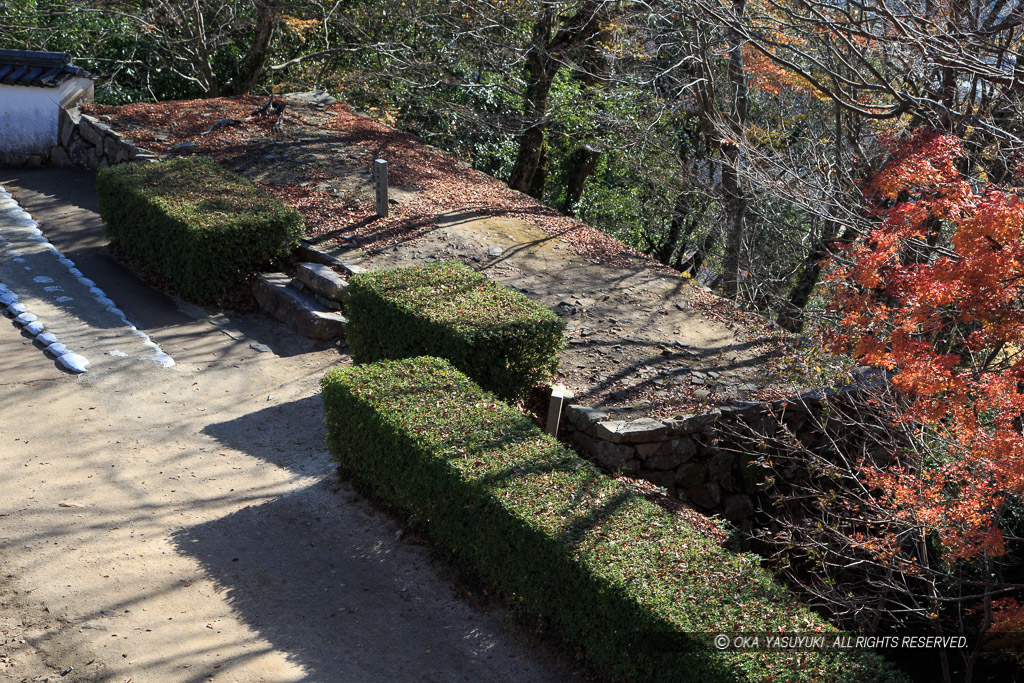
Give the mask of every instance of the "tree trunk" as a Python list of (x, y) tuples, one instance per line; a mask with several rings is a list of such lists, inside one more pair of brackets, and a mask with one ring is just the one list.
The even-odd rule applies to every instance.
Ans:
[(725, 197), (725, 206), (727, 217), (725, 235), (725, 250), (722, 264), (723, 270), (723, 296), (734, 299), (738, 293), (739, 269), (740, 254), (745, 227), (745, 217), (748, 201), (742, 194), (742, 190), (736, 177), (738, 174), (734, 171), (729, 172), (730, 178), (726, 178), (727, 174), (723, 169), (723, 190)]
[[(591, 104), (594, 92), (599, 88), (606, 90), (612, 85), (611, 75), (614, 62), (614, 54), (607, 48), (616, 42), (616, 30), (612, 22), (598, 22), (599, 28), (587, 36), (583, 51), (583, 60), (574, 75), (587, 87), (582, 89), (582, 98), (587, 105)], [(567, 162), (568, 169), (565, 178), (566, 185), (561, 209), (564, 214), (571, 216), (576, 215), (576, 206), (581, 200), (585, 184), (596, 165), (603, 151), (590, 145), (591, 135), (587, 135), (572, 152)], [(599, 99), (596, 105), (601, 112), (605, 108)]]
[(534, 194), (535, 183), (534, 178), (545, 157), (546, 147), (545, 135), (546, 127), (547, 101), (551, 85), (552, 78), (540, 76), (527, 91), (526, 113), (529, 127), (520, 135), (517, 156), (508, 183), (511, 188), (541, 199)]
[(823, 262), (830, 253), (829, 242), (835, 238), (837, 228), (835, 223), (829, 219), (826, 223), (821, 235), (807, 255), (796, 277), (789, 296), (778, 316), (777, 322), (783, 328), (796, 333), (801, 333), (805, 322), (803, 312), (819, 279)]
[[(694, 277), (700, 272), (707, 255), (715, 247), (716, 237), (716, 231), (708, 231), (702, 243), (698, 248), (687, 253), (680, 251), (676, 261), (673, 267), (680, 272), (687, 273)], [(696, 218), (691, 224), (691, 230), (696, 226)]]
[[(526, 54), (524, 72), (526, 86), (523, 109), (526, 128), (520, 136), (517, 157), (508, 182), (509, 187), (541, 199), (547, 172), (543, 167), (546, 160), (545, 134), (547, 126), (548, 100), (553, 82), (569, 53), (587, 41), (600, 30), (600, 25), (608, 10), (607, 4), (601, 0), (586, 0), (573, 17), (559, 17), (553, 4), (542, 9), (533, 26), (530, 48)], [(558, 23), (563, 24), (557, 33), (553, 33)], [(541, 178), (535, 178), (540, 168)]]
[[(739, 263), (745, 225), (745, 216), (749, 201), (742, 183), (741, 168), (741, 145), (747, 113), (748, 94), (742, 50), (742, 38), (736, 30), (730, 30), (730, 47), (729, 76), (733, 89), (733, 105), (729, 120), (729, 128), (732, 138), (721, 141), (722, 161), (721, 172), (724, 206), (726, 214), (725, 249), (723, 260), (723, 294), (732, 299), (737, 295)], [(733, 0), (733, 12), (738, 22), (744, 14), (745, 0)]]
[(176, 11), (183, 35), (190, 47), (198, 80), (203, 90), (204, 97), (220, 97), (220, 89), (218, 80), (212, 66), (212, 53), (209, 45), (202, 5), (198, 0), (194, 0), (189, 4), (172, 4)]
[(540, 156), (530, 184), (529, 190), (527, 194), (543, 202), (546, 183), (550, 169), (549, 145), (546, 139), (542, 138), (541, 143)]
[(529, 128), (520, 136), (517, 157), (508, 182), (510, 188), (529, 194), (534, 186), (534, 176), (540, 166), (544, 153), (545, 142), (544, 129), (540, 123)]
[(600, 87), (606, 88), (610, 85), (612, 68), (614, 61), (613, 55), (607, 50), (607, 46), (614, 44), (616, 31), (611, 24), (603, 24), (601, 28), (593, 33), (588, 39), (584, 51), (584, 56), (581, 68), (580, 79), (590, 88)]
[(586, 181), (593, 171), (602, 152), (588, 145), (584, 145), (573, 152), (569, 161), (570, 170), (567, 178), (565, 194), (562, 210), (566, 215), (575, 216), (575, 208), (581, 199)]
[[(662, 264), (671, 265), (672, 256), (676, 249), (677, 242), (682, 234), (685, 220), (689, 213), (688, 193), (682, 192), (677, 195), (673, 209), (673, 213), (668, 232), (665, 239), (657, 249), (654, 255)], [(689, 223), (686, 237), (692, 232), (695, 221)]]
[[(804, 310), (820, 277), (824, 262), (835, 250), (833, 244), (836, 240), (848, 244), (856, 235), (831, 217), (824, 217), (822, 230), (813, 244), (796, 275), (788, 299), (783, 302), (777, 318), (778, 324), (785, 329), (798, 333), (802, 332), (805, 322)], [(837, 168), (843, 164), (846, 157), (844, 138), (843, 111), (839, 104), (834, 104), (835, 163)], [(845, 194), (840, 186), (836, 186), (829, 196), (822, 196), (821, 201), (824, 206), (837, 206)], [(853, 139), (857, 138), (856, 131), (850, 131)]]
[(551, 32), (555, 18), (552, 9), (544, 9), (534, 24), (531, 46), (526, 57), (525, 68), (524, 118), (527, 127), (520, 136), (517, 156), (508, 184), (513, 189), (529, 194), (534, 187), (534, 176), (541, 164), (544, 154), (547, 107), (551, 86), (559, 65), (553, 58), (549, 48)]
[(279, 3), (275, 1), (258, 2), (258, 12), (253, 40), (235, 82), (233, 89), (235, 95), (249, 94), (259, 83), (266, 71), (266, 65), (280, 13)]

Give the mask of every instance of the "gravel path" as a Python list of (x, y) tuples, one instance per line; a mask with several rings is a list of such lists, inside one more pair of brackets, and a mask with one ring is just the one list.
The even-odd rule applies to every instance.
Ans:
[[(152, 321), (143, 331), (177, 362), (173, 367), (106, 353), (108, 347), (127, 350), (131, 330), (93, 327), (103, 346), (96, 345), (87, 374), (65, 374), (8, 320), (0, 320), (0, 464), (5, 474), (0, 480), (0, 636), (0, 678), (7, 680), (118, 681), (565, 681), (578, 677), (563, 657), (507, 621), (500, 604), (473, 596), (445, 565), (432, 562), (428, 545), (402, 535), (401, 528), (334, 475), (324, 444), (317, 382), (327, 368), (350, 361), (339, 347), (298, 339), (260, 316), (217, 317), (184, 305), (156, 311), (151, 303), (161, 299), (102, 259), (89, 205), (88, 173), (0, 170), (0, 179), (39, 222), (45, 234), (141, 326), (136, 317)], [(60, 197), (78, 191), (75, 203)], [(58, 306), (47, 314), (57, 321)]]

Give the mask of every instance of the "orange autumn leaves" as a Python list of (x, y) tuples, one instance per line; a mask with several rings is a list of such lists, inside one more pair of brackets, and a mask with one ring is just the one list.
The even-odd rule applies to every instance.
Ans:
[(845, 250), (845, 266), (835, 268), (828, 280), (832, 307), (841, 323), (825, 334), (833, 349), (851, 352), (863, 363), (893, 372), (892, 385), (905, 398), (907, 407), (897, 423), (927, 446), (902, 459), (905, 467), (864, 473), (868, 483), (882, 491), (883, 500), (910, 524), (937, 534), (949, 558), (970, 558), (983, 551), (998, 555), (1006, 551), (999, 524), (1007, 498), (1024, 493), (1024, 439), (1020, 431), (1024, 410), (1024, 204), (1013, 189), (973, 185), (958, 170), (964, 148), (956, 137), (920, 130), (892, 147), (891, 159), (862, 189), (878, 227)]

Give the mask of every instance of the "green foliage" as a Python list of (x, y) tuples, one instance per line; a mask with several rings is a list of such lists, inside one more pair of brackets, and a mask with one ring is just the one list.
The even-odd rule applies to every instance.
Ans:
[(546, 380), (557, 367), (559, 354), (563, 347), (564, 323), (554, 313), (517, 292), (495, 282), (460, 263), (450, 262), (360, 274), (349, 281), (351, 298), (345, 309), (351, 320), (345, 334), (356, 361), (360, 363), (428, 354), (446, 358), (486, 388), (509, 400), (522, 398), (534, 384)]
[(756, 557), (729, 554), (684, 522), (610, 479), (439, 358), (417, 358), (329, 371), (321, 382), (329, 445), (334, 458), (434, 539), (500, 589), (525, 611), (541, 616), (569, 641), (579, 644), (596, 667), (626, 681), (876, 681), (901, 679), (875, 656), (864, 652), (826, 651), (801, 653), (798, 667), (791, 652), (716, 650), (702, 634), (716, 631), (789, 633), (800, 631), (838, 632), (804, 609), (761, 568)]
[(305, 229), (301, 215), (243, 178), (202, 157), (187, 157), (161, 163), (121, 165), (100, 170), (97, 180), (99, 210), (111, 243), (131, 257), (141, 260), (157, 273), (168, 278), (182, 297), (201, 303), (237, 285), (253, 274), (282, 259), (294, 248)]
[(194, 98), (231, 93), (253, 39), (257, 3), (227, 3), (205, 0), (182, 4), (164, 0), (141, 3), (122, 0), (104, 0), (100, 2), (57, 0), (42, 2), (19, 0), (0, 2), (0, 48), (8, 48), (68, 52), (74, 59), (74, 63), (97, 76), (95, 98), (98, 103), (107, 104)]
[[(353, 55), (338, 67), (339, 79), (337, 89), (345, 101), (357, 108), (369, 111), (390, 124), (421, 137), (424, 141), (447, 151), (479, 170), (500, 178), (508, 175), (516, 155), (515, 136), (508, 126), (511, 113), (520, 109), (521, 104), (508, 87), (509, 73), (497, 73), (478, 62), (466, 60), (462, 50), (454, 50), (447, 46), (449, 37), (434, 45), (445, 33), (435, 35), (434, 30), (420, 26), (420, 19), (407, 17), (404, 29), (414, 31), (400, 38), (419, 45), (438, 60), (434, 67), (444, 71), (444, 78), (426, 88), (410, 83), (402, 65), (393, 63), (393, 58), (379, 54)], [(375, 27), (382, 41), (399, 40), (395, 33), (402, 31), (392, 21)], [(395, 78), (396, 69), (403, 77)], [(362, 40), (361, 36), (348, 39)]]
[(110, 8), (91, 7), (86, 12), (83, 3), (57, 0), (49, 3), (24, 2), (0, 3), (0, 24), (5, 27), (0, 33), (0, 48), (22, 49), (65, 52), (72, 56), (76, 65), (97, 76), (95, 99), (100, 104), (112, 104), (159, 99), (175, 99), (200, 96), (202, 92), (170, 70), (158, 66), (168, 62), (170, 56), (151, 31), (141, 30), (139, 23), (129, 14)]

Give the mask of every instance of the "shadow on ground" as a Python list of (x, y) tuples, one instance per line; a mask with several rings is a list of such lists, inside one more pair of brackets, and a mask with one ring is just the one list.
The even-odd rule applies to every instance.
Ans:
[(63, 254), (74, 261), (80, 270), (108, 295), (140, 330), (191, 323), (192, 319), (180, 311), (171, 297), (148, 286), (110, 256), (97, 206), (95, 173), (78, 169), (45, 167), (36, 169), (0, 169), (0, 182), (36, 220), (47, 239)]
[(214, 311), (182, 303), (145, 282), (113, 257), (108, 249), (102, 220), (98, 214), (95, 173), (78, 169), (45, 167), (37, 169), (15, 168), (0, 168), (0, 186), (6, 187), (39, 224), (46, 238), (66, 256), (118, 306), (135, 326), (147, 333), (177, 360), (196, 354), (196, 348), (223, 340), (200, 322), (218, 313), (232, 326), (219, 328), (233, 340), (244, 344), (257, 343), (270, 348), (277, 356), (290, 357), (325, 348), (330, 342), (316, 342), (299, 337), (283, 326), (259, 314)]
[[(521, 643), (523, 633), (506, 633), (501, 616), (479, 612), (451, 594), (438, 594), (427, 550), (398, 540), (401, 528), (333, 477), (264, 505), (244, 508), (223, 518), (176, 532), (171, 539), (179, 550), (197, 559), (212, 577), (237, 615), (304, 670), (311, 681), (371, 681), (420, 680), (425, 681), (550, 680), (550, 671), (533, 670), (522, 657), (530, 646)], [(549, 661), (558, 671), (559, 680), (581, 680), (564, 663)]]
[(320, 394), (315, 394), (300, 400), (273, 405), (228, 421), (212, 424), (203, 428), (203, 433), (216, 439), (224, 445), (288, 469), (300, 475), (321, 476), (326, 468), (325, 463), (329, 457), (325, 443), (326, 432), (323, 426), (323, 411)]

